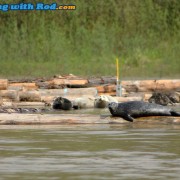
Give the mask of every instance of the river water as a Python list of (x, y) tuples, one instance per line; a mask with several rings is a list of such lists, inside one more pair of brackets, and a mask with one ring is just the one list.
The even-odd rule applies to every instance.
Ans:
[(114, 124), (104, 125), (100, 125), (61, 125), (21, 126), (0, 126), (0, 180), (12, 180), (32, 179), (41, 180), (57, 180), (61, 179), (66, 180), (79, 180), (83, 179), (92, 180), (96, 179), (101, 180), (109, 179), (114, 180), (125, 179), (129, 180), (133, 179), (157, 179), (163, 180), (168, 179), (180, 179), (180, 125), (165, 125), (161, 126), (157, 125), (120, 125)]

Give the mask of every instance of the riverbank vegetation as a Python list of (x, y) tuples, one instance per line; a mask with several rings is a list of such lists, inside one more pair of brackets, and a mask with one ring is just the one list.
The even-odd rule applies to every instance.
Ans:
[[(56, 2), (62, 4), (72, 4), (76, 5), (76, 10), (38, 11), (16, 11), (0, 12), (0, 77), (25, 77), (52, 76), (55, 74), (73, 74), (83, 76), (104, 76), (115, 75), (115, 59), (117, 56), (120, 60), (121, 78), (128, 78), (138, 77), (145, 78), (160, 78), (164, 77), (169, 78), (177, 78), (180, 74), (180, 65), (179, 61), (180, 53), (180, 1), (178, 0), (120, 0), (97, 0), (76, 0), (72, 1), (65, 0)], [(53, 3), (53, 1), (45, 0), (44, 3)], [(15, 3), (20, 2), (17, 0), (7, 2)], [(30, 1), (23, 0), (24, 4)]]

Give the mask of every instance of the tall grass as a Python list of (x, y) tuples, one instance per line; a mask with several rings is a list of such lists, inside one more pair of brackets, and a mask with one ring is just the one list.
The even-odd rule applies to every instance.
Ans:
[[(179, 61), (180, 53), (180, 18), (179, 14), (180, 8), (180, 0), (127, 0), (106, 0), (108, 1), (100, 0), (96, 1), (90, 0), (74, 0), (77, 9), (72, 11), (16, 11), (0, 12), (0, 77), (24, 77), (51, 76), (55, 74), (67, 74), (71, 73), (83, 76), (102, 76), (115, 75), (115, 58), (119, 56), (120, 62), (121, 76), (124, 78), (131, 78), (135, 77), (144, 78), (160, 78), (164, 77), (169, 78), (177, 78), (180, 74), (180, 65)], [(59, 4), (68, 4), (72, 2), (63, 0)], [(45, 0), (45, 4), (51, 1)], [(13, 0), (13, 3), (20, 1)]]

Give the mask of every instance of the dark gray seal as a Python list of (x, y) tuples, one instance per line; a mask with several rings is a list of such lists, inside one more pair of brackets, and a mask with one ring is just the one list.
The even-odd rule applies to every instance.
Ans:
[(154, 103), (162, 105), (174, 105), (174, 103), (179, 103), (180, 101), (180, 93), (176, 92), (154, 92), (151, 97), (150, 97), (148, 101), (151, 103)]
[(125, 120), (133, 122), (134, 118), (134, 117), (138, 117), (155, 116), (180, 116), (180, 113), (176, 112), (173, 110), (165, 106), (160, 105), (152, 103), (149, 103), (141, 101), (129, 101), (131, 102), (117, 103), (113, 102), (108, 105), (108, 107), (110, 111), (113, 116), (118, 116), (124, 118)]
[(67, 99), (62, 97), (59, 97), (55, 99), (53, 103), (53, 109), (56, 109), (69, 110), (72, 108), (72, 104), (70, 100)]

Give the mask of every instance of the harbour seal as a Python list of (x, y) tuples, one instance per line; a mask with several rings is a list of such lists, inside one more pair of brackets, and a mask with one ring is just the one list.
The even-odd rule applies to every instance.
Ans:
[(53, 109), (56, 109), (69, 110), (72, 108), (72, 104), (70, 100), (67, 99), (62, 97), (59, 97), (55, 99), (53, 103)]
[(167, 93), (161, 92), (154, 92), (151, 97), (150, 97), (148, 101), (151, 103), (154, 103), (162, 105), (171, 105), (169, 104), (173, 105), (175, 103), (179, 103), (180, 101), (180, 93), (176, 92), (165, 92)]
[(118, 102), (114, 97), (107, 95), (101, 95), (97, 97), (96, 96), (94, 103), (94, 107), (97, 108), (104, 108), (108, 107), (108, 104), (112, 102), (114, 102), (118, 103)]
[(117, 103), (113, 102), (108, 105), (108, 107), (110, 111), (113, 116), (118, 116), (123, 118), (128, 121), (133, 122), (134, 118), (135, 117), (152, 116), (180, 116), (180, 113), (176, 112), (170, 108), (160, 105), (146, 102), (140, 101), (129, 101), (131, 102)]

